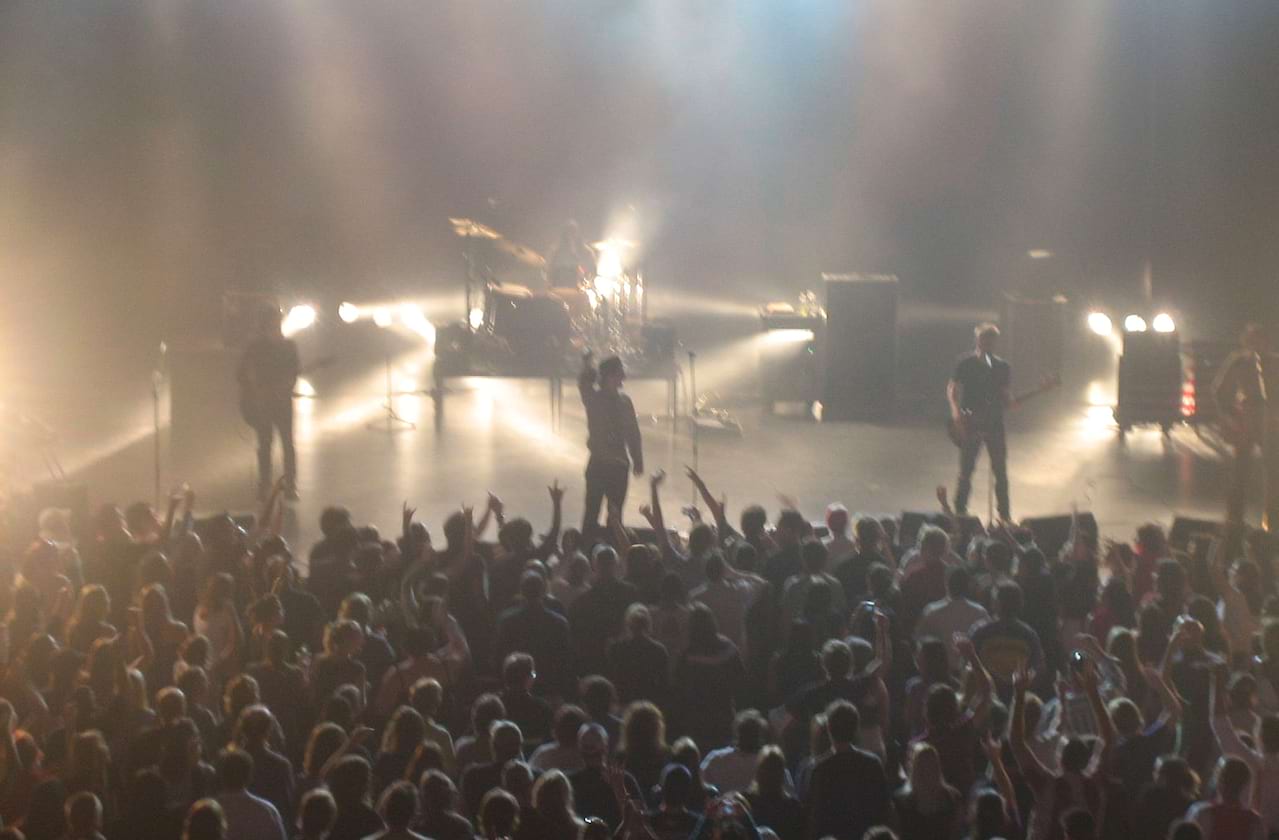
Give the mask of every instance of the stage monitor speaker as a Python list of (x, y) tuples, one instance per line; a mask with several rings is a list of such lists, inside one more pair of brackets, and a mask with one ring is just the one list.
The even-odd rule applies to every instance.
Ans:
[(1171, 548), (1182, 551), (1188, 551), (1192, 539), (1210, 539), (1224, 535), (1224, 524), (1219, 521), (1192, 518), (1178, 515), (1174, 519), (1173, 523), (1168, 535), (1168, 543)]
[(903, 511), (900, 517), (899, 531), (897, 536), (898, 544), (905, 548), (913, 547), (917, 544), (919, 532), (925, 525), (934, 525), (950, 530), (952, 523), (958, 524), (958, 533), (962, 542), (966, 544), (974, 534), (978, 533), (983, 527), (979, 518), (972, 515), (959, 516), (956, 523), (955, 518), (939, 511), (931, 512)]
[(822, 419), (838, 421), (883, 419), (891, 415), (894, 401), (897, 324), (898, 280), (892, 275), (822, 274), (826, 295), (827, 324), (823, 335), (822, 370)]
[[(1022, 521), (1022, 526), (1030, 531), (1036, 544), (1048, 559), (1054, 559), (1069, 539), (1072, 519), (1070, 514), (1028, 518)], [(1095, 541), (1099, 533), (1097, 522), (1091, 512), (1079, 512), (1078, 517), (1079, 529), (1090, 537)]]
[(759, 390), (766, 409), (771, 411), (776, 402), (812, 403), (820, 397), (816, 348), (819, 341), (817, 329), (769, 329), (761, 333), (758, 351)]
[(253, 450), (252, 435), (239, 413), (239, 399), (236, 371), (238, 356), (237, 352), (217, 347), (175, 348), (170, 350), (170, 469), (173, 474), (189, 480), (201, 475), (212, 476), (205, 470), (225, 468), (232, 461), (245, 458), (251, 463)]

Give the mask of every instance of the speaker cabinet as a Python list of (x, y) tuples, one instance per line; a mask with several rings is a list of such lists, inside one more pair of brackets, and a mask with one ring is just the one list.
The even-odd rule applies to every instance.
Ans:
[(827, 323), (823, 338), (822, 369), (823, 420), (847, 421), (884, 419), (892, 414), (894, 401), (897, 329), (898, 283), (896, 276), (853, 274), (822, 274), (826, 293)]
[(1123, 353), (1119, 361), (1117, 421), (1123, 431), (1136, 424), (1157, 423), (1166, 429), (1181, 419), (1182, 373), (1179, 337), (1177, 333), (1137, 332), (1124, 332)]
[[(1022, 525), (1031, 532), (1037, 545), (1050, 560), (1056, 557), (1069, 538), (1071, 526), (1071, 515), (1063, 514), (1054, 516), (1034, 517), (1023, 520)], [(1092, 512), (1079, 512), (1078, 517), (1078, 525), (1081, 532), (1088, 535), (1095, 541), (1099, 532), (1097, 523)]]
[(1029, 299), (1007, 294), (1003, 298), (1001, 319), (1003, 355), (1010, 363), (1020, 383), (1035, 383), (1049, 377), (1060, 377), (1063, 369), (1064, 345), (1067, 300), (1061, 296), (1044, 299)]
[(239, 398), (236, 374), (239, 352), (218, 347), (197, 347), (170, 350), (170, 460), (174, 474), (186, 478), (211, 475), (207, 471), (213, 468), (224, 469), (236, 462), (251, 463), (253, 449), (252, 436), (239, 413)]

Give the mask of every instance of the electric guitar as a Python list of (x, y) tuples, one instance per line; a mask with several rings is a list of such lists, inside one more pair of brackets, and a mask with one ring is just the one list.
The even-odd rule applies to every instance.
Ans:
[[(269, 396), (265, 394), (249, 379), (240, 379), (238, 401), (241, 416), (245, 423), (254, 427), (268, 421), (268, 408)], [(335, 356), (325, 356), (298, 370), (300, 377), (333, 365), (337, 361)], [(294, 392), (290, 396), (294, 398), (313, 395)]]
[[(955, 446), (962, 448), (981, 436), (981, 430), (988, 419), (983, 412), (970, 410), (962, 411), (958, 418), (951, 416), (947, 421), (948, 436)], [(1043, 378), (1038, 387), (1012, 396), (1012, 405), (1017, 406), (1037, 396), (1050, 391), (1060, 386), (1060, 377), (1056, 375), (1048, 375)]]

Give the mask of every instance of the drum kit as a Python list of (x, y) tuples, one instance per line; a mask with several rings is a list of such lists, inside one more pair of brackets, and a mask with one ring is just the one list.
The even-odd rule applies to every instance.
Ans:
[(643, 277), (638, 265), (638, 244), (629, 240), (607, 239), (589, 245), (596, 262), (593, 272), (582, 266), (551, 265), (539, 252), (507, 238), (489, 226), (469, 218), (449, 218), (455, 235), (462, 240), (466, 269), (466, 320), (454, 328), (449, 341), (437, 344), (437, 352), (468, 353), (473, 365), (499, 372), (569, 373), (576, 369), (580, 355), (589, 348), (598, 356), (615, 355), (635, 361), (645, 354), (644, 326), (647, 320)]

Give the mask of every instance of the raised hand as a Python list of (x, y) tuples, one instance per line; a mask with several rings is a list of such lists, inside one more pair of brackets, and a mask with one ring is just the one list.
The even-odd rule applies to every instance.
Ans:
[(1013, 687), (1015, 692), (1024, 692), (1028, 690), (1035, 677), (1035, 673), (1024, 663), (1018, 667), (1013, 676)]
[(641, 516), (653, 526), (656, 527), (656, 516), (651, 506), (647, 504), (642, 504), (639, 509)]
[(989, 762), (994, 765), (1002, 762), (1002, 745), (1000, 740), (987, 733), (981, 740), (981, 747)]
[(490, 491), (487, 497), (487, 509), (497, 516), (501, 516), (504, 511), (504, 504), (500, 498)]
[(972, 659), (976, 657), (976, 650), (970, 637), (963, 633), (957, 632), (952, 635), (952, 643), (957, 653), (966, 659)]
[(658, 469), (650, 478), (650, 485), (655, 489), (661, 486), (661, 484), (665, 481), (666, 475), (666, 471)]
[(1080, 677), (1081, 684), (1087, 691), (1092, 692), (1099, 690), (1099, 677), (1095, 662), (1090, 658), (1085, 658)]
[(402, 522), (403, 530), (407, 532), (413, 521), (416, 512), (416, 508), (411, 508), (405, 500), (402, 505)]
[(553, 503), (554, 504), (560, 504), (564, 496), (565, 489), (559, 486), (557, 478), (549, 488), (548, 486), (548, 492)]

